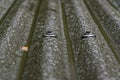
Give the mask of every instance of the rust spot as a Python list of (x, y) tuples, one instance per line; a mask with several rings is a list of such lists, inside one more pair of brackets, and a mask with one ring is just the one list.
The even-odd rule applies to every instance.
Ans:
[(28, 51), (28, 46), (23, 46), (21, 49), (24, 51)]

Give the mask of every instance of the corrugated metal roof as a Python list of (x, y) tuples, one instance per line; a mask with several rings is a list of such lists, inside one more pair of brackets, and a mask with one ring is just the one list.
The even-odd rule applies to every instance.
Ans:
[[(120, 8), (120, 0), (0, 0), (0, 80), (120, 80), (120, 60), (119, 56), (120, 48)], [(88, 36), (84, 38), (84, 36)]]

